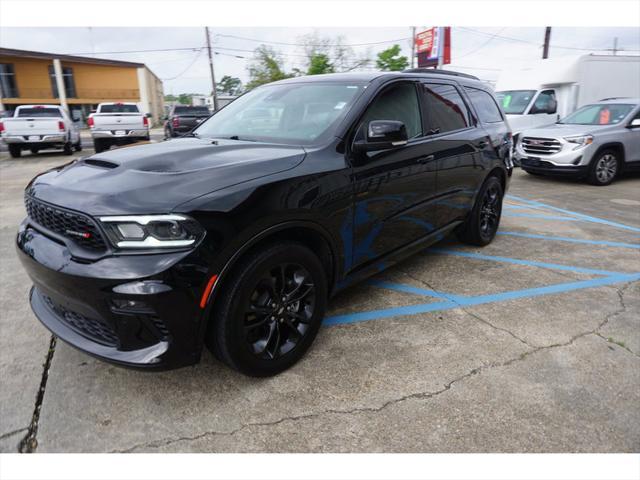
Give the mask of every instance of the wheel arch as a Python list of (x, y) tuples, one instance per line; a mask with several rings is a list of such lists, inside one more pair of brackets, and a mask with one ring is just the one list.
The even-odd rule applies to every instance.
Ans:
[(624, 169), (626, 154), (623, 142), (607, 142), (606, 144), (600, 145), (589, 161), (590, 166), (594, 160), (605, 150), (614, 150), (621, 154), (619, 166), (620, 170)]

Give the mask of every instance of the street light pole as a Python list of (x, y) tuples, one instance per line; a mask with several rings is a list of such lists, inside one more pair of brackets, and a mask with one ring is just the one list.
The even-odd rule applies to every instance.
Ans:
[(411, 61), (410, 65), (413, 69), (415, 65), (415, 42), (416, 28), (415, 26), (411, 28), (412, 35), (411, 33)]
[(551, 27), (546, 27), (545, 32), (545, 36), (543, 50), (543, 54), (542, 59), (547, 59), (549, 55), (549, 47), (551, 32)]
[(216, 84), (214, 70), (213, 60), (211, 47), (210, 42), (210, 35), (208, 27), (205, 27), (208, 55), (210, 71), (211, 78), (212, 84), (212, 95), (214, 112), (218, 110), (218, 102)]

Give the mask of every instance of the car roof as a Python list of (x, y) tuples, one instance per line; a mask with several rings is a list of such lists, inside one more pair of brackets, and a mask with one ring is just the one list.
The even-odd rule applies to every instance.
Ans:
[(616, 97), (614, 98), (608, 98), (592, 103), (597, 104), (640, 104), (640, 98), (624, 97)]
[(317, 82), (346, 82), (369, 83), (381, 77), (396, 78), (416, 78), (449, 79), (471, 84), (476, 86), (486, 87), (480, 80), (473, 76), (457, 72), (440, 70), (431, 70), (425, 69), (421, 71), (417, 69), (400, 72), (384, 72), (380, 71), (368, 72), (353, 72), (313, 75), (308, 75), (286, 79), (270, 83), (271, 85), (276, 84), (310, 83)]

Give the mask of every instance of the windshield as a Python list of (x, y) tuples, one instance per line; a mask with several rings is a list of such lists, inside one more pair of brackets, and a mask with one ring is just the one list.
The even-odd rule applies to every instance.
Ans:
[(197, 116), (206, 115), (210, 114), (208, 107), (200, 107), (183, 106), (179, 107), (174, 107), (174, 115), (199, 115)]
[(536, 92), (535, 90), (511, 90), (507, 91), (502, 91), (496, 92), (496, 96), (506, 114), (523, 114)]
[(36, 107), (32, 108), (19, 108), (17, 117), (62, 117), (61, 111), (57, 108), (53, 108)]
[(211, 117), (195, 130), (195, 135), (216, 138), (228, 138), (300, 145), (311, 144), (333, 133), (339, 121), (346, 113), (364, 87), (362, 84), (340, 83), (291, 83), (293, 84), (266, 85), (251, 91), (234, 101)]
[(110, 104), (106, 105), (101, 105), (99, 112), (102, 113), (139, 113), (138, 107), (136, 105), (122, 104)]
[(631, 104), (596, 104), (584, 106), (558, 122), (562, 124), (593, 125), (610, 125), (619, 123), (626, 117), (635, 106)]

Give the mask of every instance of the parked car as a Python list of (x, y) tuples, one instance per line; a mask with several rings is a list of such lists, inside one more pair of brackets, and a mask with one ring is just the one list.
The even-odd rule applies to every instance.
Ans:
[(640, 99), (611, 99), (585, 106), (553, 125), (524, 131), (516, 147), (516, 157), (525, 171), (532, 174), (560, 175), (585, 178), (592, 184), (601, 186), (610, 184), (622, 171), (640, 170)]
[[(170, 368), (197, 363), (204, 344), (222, 361), (248, 375), (271, 376), (293, 365), (310, 346), (319, 329), (330, 296), (455, 232), (462, 241), (481, 247), (491, 242), (499, 226), (503, 198), (510, 176), (511, 134), (493, 94), (478, 79), (467, 75), (420, 69), (403, 72), (318, 75), (289, 79), (258, 87), (214, 114), (185, 138), (106, 152), (38, 175), (25, 189), (27, 216), (17, 234), (18, 255), (34, 283), (29, 300), (36, 315), (57, 337), (97, 357), (126, 366), (144, 368)], [(245, 112), (266, 110), (278, 116), (279, 122), (246, 123)]]
[(119, 102), (113, 103), (109, 102), (99, 104), (95, 113), (90, 114), (88, 118), (88, 123), (93, 141), (95, 152), (99, 153), (109, 149), (113, 145), (124, 145), (150, 139), (148, 115), (142, 114), (135, 103), (127, 103)]
[(197, 106), (177, 105), (172, 107), (168, 115), (165, 120), (164, 128), (165, 138), (173, 138), (188, 133), (195, 127), (211, 115), (208, 107), (204, 106)]
[(81, 148), (80, 131), (68, 115), (64, 108), (56, 105), (24, 105), (16, 108), (13, 117), (3, 118), (0, 124), (0, 135), (3, 141), (7, 144), (11, 157), (16, 158), (20, 157), (23, 150), (29, 150), (36, 155), (40, 150), (49, 149), (62, 149), (65, 154), (71, 155), (74, 149), (79, 152)]
[(496, 84), (496, 94), (505, 113), (516, 140), (522, 131), (551, 124), (584, 106), (609, 97), (640, 97), (640, 84), (638, 77), (640, 70), (640, 57), (620, 55), (590, 55), (571, 57), (562, 57), (529, 62), (521, 68), (511, 68), (502, 72)]

